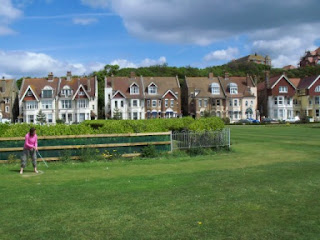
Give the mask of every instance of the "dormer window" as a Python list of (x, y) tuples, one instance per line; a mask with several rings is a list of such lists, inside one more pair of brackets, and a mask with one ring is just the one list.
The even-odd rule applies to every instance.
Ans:
[(319, 85), (315, 88), (315, 92), (320, 92), (320, 85)]
[(280, 86), (279, 89), (279, 93), (287, 93), (288, 91), (288, 87), (286, 86)]
[(230, 94), (238, 94), (238, 88), (237, 84), (233, 83), (230, 83), (229, 87), (230, 89)]
[(31, 90), (29, 89), (27, 93), (27, 96), (33, 96), (33, 94)]
[(67, 97), (72, 95), (73, 93), (73, 92), (70, 88), (69, 86), (64, 86), (62, 90), (61, 91), (61, 95)]
[(42, 90), (42, 92), (41, 97), (44, 98), (52, 98), (53, 96), (53, 91), (51, 87), (47, 86)]
[(211, 86), (211, 93), (215, 95), (220, 94), (220, 87), (218, 83), (212, 83)]
[(148, 93), (151, 94), (157, 94), (157, 86), (153, 83), (149, 85), (148, 89)]
[(135, 83), (133, 83), (130, 87), (130, 94), (133, 95), (139, 94), (139, 86)]

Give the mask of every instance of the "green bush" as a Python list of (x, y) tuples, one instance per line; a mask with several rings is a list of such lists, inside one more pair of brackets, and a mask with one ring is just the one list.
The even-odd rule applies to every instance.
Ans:
[(149, 145), (145, 147), (144, 147), (141, 152), (141, 157), (148, 158), (152, 158), (157, 157), (158, 154), (156, 149), (154, 145)]
[(150, 132), (162, 132), (173, 131), (190, 130), (194, 131), (213, 130), (219, 130), (224, 128), (224, 123), (220, 118), (216, 117), (203, 118), (199, 119), (194, 119), (190, 117), (183, 118), (161, 119), (135, 120), (100, 120), (86, 121), (80, 124), (72, 125), (59, 124), (53, 125), (43, 125), (21, 124), (0, 124), (0, 129), (1, 137), (24, 137), (26, 133), (28, 133), (31, 127), (36, 127), (38, 136), (48, 136), (71, 135), (103, 134), (139, 133)]

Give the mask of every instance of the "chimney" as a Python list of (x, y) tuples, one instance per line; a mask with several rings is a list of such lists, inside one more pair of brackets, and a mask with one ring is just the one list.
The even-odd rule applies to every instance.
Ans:
[(225, 72), (225, 80), (229, 80), (229, 73), (227, 72)]
[(72, 76), (72, 75), (71, 71), (67, 71), (67, 81), (70, 81)]
[(248, 73), (247, 72), (246, 79), (246, 85), (248, 86), (250, 81), (250, 77)]
[(287, 77), (286, 72), (283, 72), (282, 74)]
[(48, 81), (53, 81), (53, 78), (54, 76), (52, 72), (51, 71), (48, 75)]
[(209, 74), (209, 79), (211, 79), (215, 76), (214, 75), (211, 71)]
[(270, 87), (270, 72), (269, 71), (265, 71), (265, 85), (268, 90)]
[(91, 92), (91, 81), (89, 80), (91, 80), (89, 76), (87, 79), (87, 92)]
[(136, 77), (135, 72), (132, 71), (130, 74), (130, 78), (135, 78)]

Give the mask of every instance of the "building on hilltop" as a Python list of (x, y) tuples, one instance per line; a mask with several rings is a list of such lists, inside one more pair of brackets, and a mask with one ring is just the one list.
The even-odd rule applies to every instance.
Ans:
[(18, 114), (18, 88), (15, 80), (13, 79), (5, 79), (5, 77), (3, 77), (0, 81), (0, 123), (10, 122), (13, 123), (17, 120)]
[(81, 122), (85, 120), (97, 119), (98, 89), (96, 77), (73, 77), (71, 72), (67, 72), (67, 76), (62, 78), (54, 77), (53, 73), (49, 73), (48, 78), (28, 78), (23, 80), (19, 94), (20, 122), (33, 123), (37, 123), (36, 119), (40, 109), (46, 117), (46, 122), (50, 124), (55, 124), (58, 119), (68, 124), (77, 123)]
[(106, 118), (127, 119), (132, 119), (165, 118), (173, 118), (181, 116), (181, 96), (179, 80), (175, 77), (137, 77), (133, 71), (129, 77), (105, 77), (105, 110)]
[(233, 62), (242, 63), (251, 62), (259, 64), (263, 64), (269, 66), (271, 66), (271, 59), (267, 54), (265, 57), (256, 53), (251, 55), (250, 55), (237, 59), (233, 60)]
[(306, 51), (305, 55), (300, 59), (300, 67), (311, 66), (315, 66), (319, 64), (320, 64), (320, 47), (313, 51)]

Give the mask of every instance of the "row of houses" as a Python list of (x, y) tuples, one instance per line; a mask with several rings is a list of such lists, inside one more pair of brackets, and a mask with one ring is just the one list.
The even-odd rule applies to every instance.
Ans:
[[(319, 122), (320, 100), (320, 75), (301, 79), (295, 78), (289, 78), (284, 74), (272, 78), (267, 71), (264, 81), (257, 84), (257, 77), (253, 76), (237, 77), (231, 76), (227, 73), (223, 76), (215, 76), (211, 73), (206, 77), (186, 77), (182, 87), (177, 77), (149, 77), (137, 76), (133, 73), (127, 77), (106, 77), (104, 84), (104, 110), (106, 118), (129, 119), (174, 118), (188, 115), (198, 118), (207, 114), (224, 118), (230, 118), (231, 123), (248, 118), (258, 119), (265, 117), (281, 120), (291, 119), (297, 116), (310, 116)], [(47, 123), (52, 124), (56, 123), (58, 119), (70, 124), (77, 123), (87, 120), (98, 119), (98, 82), (96, 77), (74, 77), (69, 71), (65, 77), (56, 77), (51, 73), (45, 78), (27, 78), (23, 80), (19, 92), (14, 80), (2, 79), (0, 83), (0, 121), (36, 123), (39, 112), (43, 114)]]

